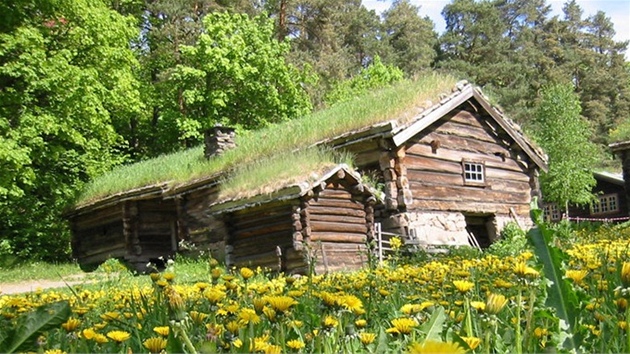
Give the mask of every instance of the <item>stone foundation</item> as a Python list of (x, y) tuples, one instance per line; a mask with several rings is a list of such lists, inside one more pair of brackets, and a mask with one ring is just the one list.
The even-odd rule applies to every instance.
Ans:
[[(438, 245), (457, 246), (469, 245), (468, 237), (466, 215), (460, 212), (451, 212), (428, 211), (419, 213), (410, 212), (393, 215), (386, 219), (381, 221), (383, 231), (390, 232), (411, 237), (415, 237), (421, 245), (430, 246)], [(483, 215), (482, 217), (488, 218), (485, 227), (488, 233), (490, 243), (493, 242), (498, 238), (501, 231), (507, 223), (517, 221), (521, 228), (527, 230), (533, 226), (532, 222), (530, 218), (517, 216), (516, 219), (509, 215)]]

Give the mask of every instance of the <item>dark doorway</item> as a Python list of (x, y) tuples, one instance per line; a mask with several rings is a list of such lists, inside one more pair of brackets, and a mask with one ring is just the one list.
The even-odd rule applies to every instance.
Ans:
[(476, 239), (476, 241), (482, 249), (488, 248), (492, 242), (496, 237), (496, 231), (494, 225), (494, 215), (465, 215), (466, 229), (468, 233)]

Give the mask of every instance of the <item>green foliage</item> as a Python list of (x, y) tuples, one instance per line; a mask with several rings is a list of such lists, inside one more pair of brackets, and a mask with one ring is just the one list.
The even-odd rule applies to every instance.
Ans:
[[(38, 348), (38, 337), (46, 331), (58, 327), (70, 317), (71, 313), (71, 309), (68, 301), (62, 301), (44, 305), (31, 312), (23, 314), (17, 319), (16, 324), (10, 328), (3, 328), (0, 335), (0, 351), (4, 353), (23, 352), (35, 352)], [(43, 341), (47, 340), (44, 337)]]
[(366, 68), (362, 69), (359, 74), (347, 80), (341, 82), (332, 89), (326, 96), (326, 105), (332, 105), (338, 102), (347, 101), (354, 97), (365, 94), (367, 91), (385, 87), (401, 81), (403, 78), (403, 72), (395, 66), (388, 65), (384, 65), (381, 61), (380, 57), (376, 56), (371, 64)]
[(279, 42), (273, 37), (273, 24), (265, 17), (261, 16), (250, 19), (246, 14), (210, 13), (204, 19), (204, 31), (194, 46), (180, 46), (182, 64), (177, 65), (170, 78), (172, 86), (169, 93), (171, 104), (165, 113), (165, 119), (175, 120), (179, 138), (191, 144), (200, 142), (204, 128), (208, 128), (218, 123), (252, 129), (302, 116), (310, 111), (310, 102), (301, 85), (307, 78), (300, 72), (286, 62), (284, 58), (289, 49), (288, 44)]
[(532, 203), (532, 209), (533, 219), (536, 223), (536, 228), (531, 229), (528, 234), (529, 239), (533, 245), (536, 256), (543, 265), (544, 274), (548, 281), (547, 299), (546, 304), (556, 310), (556, 316), (564, 323), (561, 323), (561, 329), (571, 334), (562, 344), (567, 350), (575, 350), (580, 347), (581, 341), (577, 328), (578, 325), (577, 320), (579, 316), (579, 307), (580, 301), (575, 291), (567, 279), (563, 277), (564, 274), (562, 266), (564, 262), (568, 259), (568, 255), (553, 244), (554, 232), (546, 227), (545, 223), (540, 223), (542, 211)]
[(50, 260), (67, 259), (69, 252), (68, 232), (60, 216), (63, 209), (79, 187), (89, 179), (107, 170), (123, 159), (116, 152), (122, 141), (114, 129), (126, 116), (136, 113), (141, 106), (132, 69), (136, 62), (128, 45), (135, 32), (131, 21), (109, 9), (101, 1), (41, 1), (41, 7), (19, 2), (2, 15), (14, 15), (21, 19), (0, 33), (0, 103), (0, 165), (3, 171), (0, 178), (0, 238), (8, 241), (18, 257)]
[(517, 223), (513, 222), (508, 222), (501, 231), (499, 240), (492, 243), (488, 249), (489, 252), (500, 257), (511, 256), (515, 256), (527, 250), (528, 244), (525, 230), (521, 229)]
[(597, 161), (597, 148), (589, 139), (590, 133), (588, 124), (580, 115), (581, 110), (578, 96), (574, 93), (572, 85), (552, 85), (545, 88), (541, 94), (541, 102), (537, 108), (536, 121), (537, 126), (536, 133), (539, 142), (548, 155), (549, 159), (549, 171), (541, 174), (541, 186), (545, 200), (566, 206), (570, 203), (575, 205), (586, 204), (592, 201), (593, 197), (591, 191), (596, 183), (592, 173), (592, 169)]

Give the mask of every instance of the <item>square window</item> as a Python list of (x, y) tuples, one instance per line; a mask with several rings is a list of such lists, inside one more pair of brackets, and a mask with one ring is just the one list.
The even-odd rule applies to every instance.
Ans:
[(462, 161), (464, 181), (464, 184), (481, 185), (485, 185), (485, 167), (483, 163), (468, 161)]
[(610, 194), (606, 195), (599, 196), (597, 201), (592, 205), (591, 210), (591, 214), (602, 214), (611, 213), (619, 211), (618, 204), (618, 198), (617, 194)]

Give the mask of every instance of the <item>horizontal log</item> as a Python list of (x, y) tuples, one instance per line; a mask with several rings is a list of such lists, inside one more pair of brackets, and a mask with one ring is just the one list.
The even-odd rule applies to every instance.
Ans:
[(303, 213), (305, 217), (310, 217), (313, 221), (316, 215), (337, 215), (344, 216), (361, 217), (365, 217), (366, 213), (363, 208), (332, 208), (327, 206), (317, 205), (310, 205)]
[(407, 209), (411, 212), (432, 211), (452, 211), (478, 213), (488, 213), (509, 215), (509, 211), (510, 207), (514, 208), (517, 214), (526, 217), (529, 215), (529, 203), (525, 204), (515, 204), (500, 202), (502, 201), (484, 203), (476, 201), (453, 201), (431, 200), (414, 200), (413, 208)]
[(449, 114), (447, 120), (451, 122), (474, 127), (481, 128), (485, 128), (485, 123), (482, 122), (482, 118), (471, 112), (466, 110), (457, 110), (459, 111), (454, 111)]
[[(423, 152), (421, 153), (426, 154), (428, 149), (431, 154), (438, 155), (444, 150), (467, 151), (488, 154), (494, 154), (499, 153), (503, 156), (508, 157), (510, 156), (510, 146), (508, 142), (498, 141), (491, 142), (472, 138), (441, 134), (438, 132), (432, 132), (423, 137), (418, 143), (411, 146), (411, 149), (416, 153)], [(433, 141), (438, 141), (440, 146), (435, 149), (433, 145), (431, 147)]]
[(324, 198), (330, 199), (349, 200), (353, 200), (355, 197), (348, 191), (344, 189), (325, 189), (314, 199), (318, 200)]
[(485, 153), (479, 153), (446, 149), (442, 149), (436, 154), (423, 154), (417, 150), (413, 152), (410, 152), (405, 160), (407, 169), (422, 169), (428, 163), (427, 160), (433, 160), (432, 164), (441, 163), (453, 165), (454, 164), (459, 164), (460, 168), (462, 159), (466, 159), (474, 161), (483, 161), (487, 168), (491, 168), (514, 171), (522, 173), (527, 173), (525, 167), (511, 158), (507, 158), (503, 159), (503, 157), (494, 155), (492, 151)]
[[(489, 173), (490, 177), (486, 174), (487, 188), (494, 190), (514, 191), (515, 192), (529, 190), (529, 176), (502, 171), (498, 172), (493, 171), (492, 173)], [(463, 186), (464, 184), (463, 177), (461, 173), (456, 174), (411, 170), (408, 177), (416, 183), (420, 183), (427, 188), (440, 185), (447, 186)], [(496, 178), (497, 174), (505, 178)], [(509, 177), (516, 177), (513, 179), (509, 179)]]
[(321, 199), (309, 201), (309, 207), (314, 206), (320, 206), (338, 208), (345, 208), (357, 210), (363, 210), (364, 208), (363, 204), (361, 203), (349, 200), (340, 200), (336, 199), (320, 198)]
[(426, 188), (423, 184), (411, 182), (410, 188), (415, 199), (453, 200), (458, 201), (483, 201), (501, 203), (529, 203), (531, 198), (529, 190), (518, 192), (495, 191), (488, 188), (484, 188), (459, 186), (434, 186), (431, 188)]
[(350, 216), (346, 215), (334, 214), (311, 214), (310, 217), (311, 222), (317, 221), (332, 222), (355, 223), (364, 223), (366, 218), (364, 212), (363, 214), (357, 213), (357, 215)]
[(340, 219), (339, 221), (334, 222), (312, 221), (310, 225), (313, 235), (321, 231), (328, 232), (355, 233), (361, 233), (365, 234), (367, 231), (367, 227), (365, 221), (363, 220), (359, 223), (347, 223)]
[(283, 220), (279, 220), (271, 224), (261, 222), (257, 225), (246, 228), (242, 228), (240, 224), (236, 223), (231, 225), (234, 228), (233, 235), (234, 239), (249, 238), (254, 237), (271, 233), (281, 232), (285, 231), (292, 232), (293, 230), (293, 226), (290, 220), (285, 219)]
[(116, 205), (105, 209), (100, 209), (96, 211), (79, 215), (79, 216), (71, 219), (72, 227), (79, 230), (89, 228), (96, 226), (114, 223), (122, 221), (122, 209), (120, 205)]
[(320, 241), (325, 242), (349, 243), (358, 244), (362, 244), (366, 243), (367, 237), (365, 234), (357, 233), (353, 234), (347, 233), (342, 234), (337, 232), (314, 232), (311, 234), (310, 241), (314, 242)]
[(227, 241), (235, 247), (243, 247), (250, 246), (264, 247), (270, 244), (276, 245), (279, 244), (285, 244), (291, 242), (293, 238), (293, 233), (290, 229), (285, 231), (279, 231), (271, 233), (262, 234), (254, 237), (243, 238), (239, 238), (229, 237), (231, 238)]

